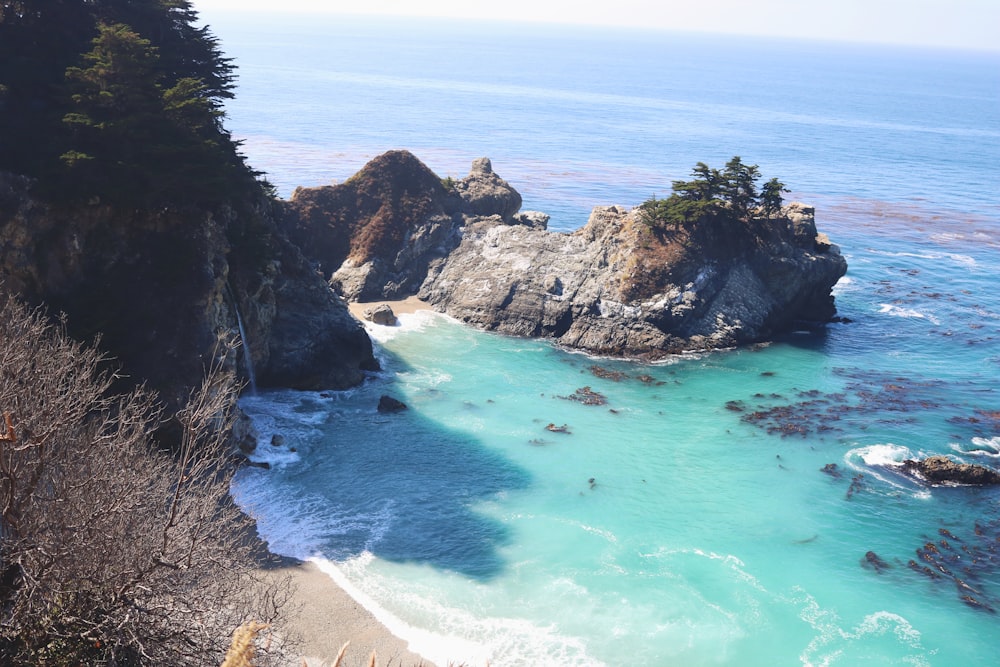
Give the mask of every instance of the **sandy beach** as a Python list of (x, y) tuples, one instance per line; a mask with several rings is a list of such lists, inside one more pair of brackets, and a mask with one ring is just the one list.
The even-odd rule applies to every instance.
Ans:
[(377, 666), (412, 667), (435, 667), (433, 663), (410, 651), (406, 642), (394, 635), (365, 608), (340, 587), (314, 563), (285, 559), (282, 565), (259, 570), (266, 577), (289, 577), (294, 593), (291, 604), (296, 610), (285, 617), (283, 627), (276, 628), (276, 632), (295, 637), (298, 641), (299, 650), (290, 667), (327, 667), (332, 665), (344, 644), (350, 642), (341, 661), (341, 667), (367, 666), (374, 651)]
[(402, 300), (388, 300), (365, 302), (348, 302), (350, 312), (358, 319), (364, 321), (364, 314), (365, 310), (384, 304), (389, 305), (393, 311), (397, 316), (403, 314), (411, 314), (421, 310), (431, 310), (429, 305), (415, 296), (412, 296)]

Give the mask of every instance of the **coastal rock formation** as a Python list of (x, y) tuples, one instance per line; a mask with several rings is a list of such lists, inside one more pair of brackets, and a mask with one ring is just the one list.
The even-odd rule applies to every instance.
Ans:
[(769, 216), (761, 214), (744, 219), (722, 215), (683, 224), (652, 224), (640, 211), (615, 206), (595, 208), (586, 226), (573, 233), (549, 232), (545, 214), (518, 212), (522, 197), (494, 172), (488, 159), (475, 160), (466, 179), (442, 181), (408, 151), (392, 151), (372, 160), (356, 175), (339, 185), (296, 190), (284, 211), (283, 228), (347, 299), (363, 301), (406, 297), (415, 293), (436, 309), (478, 327), (514, 335), (552, 338), (564, 345), (599, 354), (655, 359), (671, 353), (728, 347), (763, 340), (802, 321), (827, 322), (836, 314), (831, 289), (847, 269), (838, 247), (816, 229), (814, 208), (794, 203)]
[(342, 184), (310, 188), (297, 188), (284, 206), (283, 227), (289, 238), (301, 248), (346, 299), (362, 301), (403, 298), (415, 294), (426, 275), (429, 264), (446, 256), (460, 241), (460, 231), (468, 217), (497, 216), (499, 220), (510, 221), (521, 205), (521, 196), (493, 171), (488, 159), (476, 160), (468, 177), (457, 181), (442, 180), (408, 151), (390, 151), (370, 161), (356, 174)]
[(31, 195), (31, 179), (5, 174), (0, 175), (0, 284), (4, 291), (17, 294), (29, 303), (46, 304), (53, 314), (65, 312), (70, 335), (82, 340), (96, 339), (133, 382), (144, 382), (158, 391), (169, 409), (184, 403), (190, 388), (199, 382), (207, 365), (218, 352), (217, 341), (239, 336), (241, 318), (246, 336), (240, 359), (228, 359), (244, 377), (253, 366), (259, 384), (309, 388), (342, 388), (361, 382), (365, 370), (377, 368), (368, 337), (358, 322), (294, 246), (276, 230), (265, 202), (237, 213), (233, 208), (165, 208), (155, 211), (118, 208), (96, 202), (86, 206), (58, 206)]
[(903, 468), (907, 472), (933, 484), (956, 484), (981, 486), (986, 485), (1000, 485), (1000, 471), (982, 465), (958, 463), (945, 456), (933, 456), (922, 460), (907, 459), (903, 463)]
[(454, 183), (454, 191), (461, 199), (461, 212), (469, 216), (487, 216), (498, 215), (503, 219), (508, 221), (519, 212), (522, 202), (521, 195), (505, 181), (493, 172), (491, 161), (487, 158), (480, 158), (473, 161), (469, 176)]
[(615, 206), (595, 208), (585, 228), (565, 234), (483, 218), (466, 225), (460, 245), (444, 260), (433, 264), (418, 296), (440, 311), (482, 328), (520, 336), (542, 336), (591, 353), (656, 359), (671, 353), (727, 347), (762, 340), (800, 320), (827, 321), (835, 314), (831, 288), (847, 270), (839, 248), (817, 234), (813, 208), (791, 203), (775, 219), (755, 219), (749, 222), (721, 220), (669, 229), (656, 229), (644, 222), (638, 212)]

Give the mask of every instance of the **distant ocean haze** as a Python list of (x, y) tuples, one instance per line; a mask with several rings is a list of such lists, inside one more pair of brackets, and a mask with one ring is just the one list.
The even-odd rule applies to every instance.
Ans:
[[(403, 315), (401, 328), (371, 327), (386, 371), (361, 387), (344, 393), (264, 392), (243, 401), (266, 442), (280, 432), (286, 446), (260, 449), (272, 470), (247, 469), (233, 487), (237, 499), (260, 516), (259, 529), (277, 553), (322, 559), (416, 650), (436, 662), (505, 665), (990, 665), (1000, 645), (991, 608), (1000, 608), (998, 491), (986, 488), (930, 488), (900, 473), (902, 459), (941, 453), (992, 466), (1000, 459), (997, 382), (1000, 369), (1000, 56), (985, 54), (593, 29), (340, 18), (231, 17), (212, 26), (239, 67), (239, 87), (227, 123), (251, 160), (287, 197), (294, 187), (344, 180), (385, 149), (408, 148), (441, 176), (462, 177), (481, 155), (524, 196), (524, 207), (552, 214), (550, 229), (569, 231), (583, 225), (593, 205), (633, 205), (663, 195), (700, 160), (719, 168), (734, 154), (787, 184), (793, 197), (817, 206), (817, 226), (842, 248), (851, 268), (834, 292), (844, 323), (793, 332), (766, 346), (677, 358), (654, 366), (570, 354), (545, 343), (479, 332), (432, 313)], [(374, 410), (382, 393), (402, 399), (411, 409), (389, 416)], [(607, 398), (606, 405), (587, 405), (572, 397), (584, 387)]]

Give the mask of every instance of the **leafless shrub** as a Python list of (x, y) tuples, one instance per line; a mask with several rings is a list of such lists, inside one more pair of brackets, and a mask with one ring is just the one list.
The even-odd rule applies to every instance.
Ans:
[[(276, 618), (289, 597), (281, 582), (269, 584), (254, 575), (254, 543), (248, 521), (229, 497), (228, 435), (237, 387), (220, 363), (209, 364), (203, 384), (192, 392), (186, 408), (176, 415), (182, 435), (178, 451), (160, 451), (150, 436), (164, 420), (153, 394), (141, 388), (122, 396), (109, 393), (115, 378), (98, 349), (74, 342), (39, 314), (8, 297), (0, 306), (0, 526), (0, 664), (203, 665), (221, 663), (233, 629), (252, 619), (267, 624)], [(258, 652), (256, 664), (267, 664), (267, 652)]]

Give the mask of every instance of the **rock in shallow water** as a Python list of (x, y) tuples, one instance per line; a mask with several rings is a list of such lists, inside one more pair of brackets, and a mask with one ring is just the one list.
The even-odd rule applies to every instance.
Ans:
[(377, 409), (381, 413), (394, 413), (403, 411), (409, 408), (405, 403), (387, 395), (381, 395)]
[(946, 483), (983, 486), (984, 485), (1000, 485), (1000, 473), (994, 469), (982, 465), (959, 463), (944, 456), (933, 456), (922, 460), (907, 459), (903, 463), (904, 469), (911, 474), (935, 484)]

